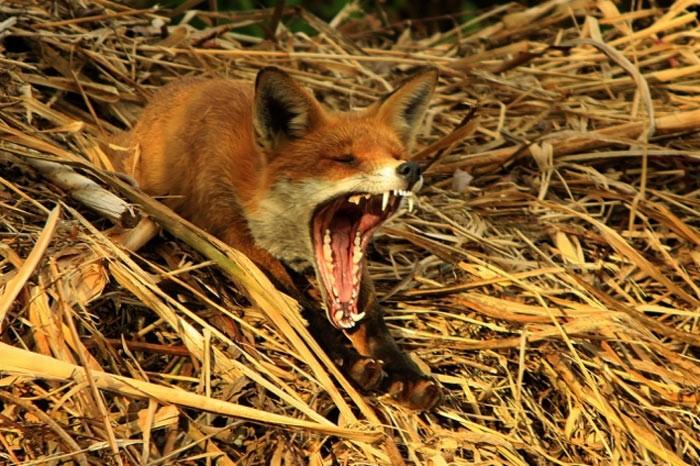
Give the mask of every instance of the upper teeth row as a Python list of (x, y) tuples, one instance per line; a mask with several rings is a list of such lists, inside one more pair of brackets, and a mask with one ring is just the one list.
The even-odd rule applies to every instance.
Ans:
[(358, 195), (354, 195), (350, 197), (349, 197), (348, 201), (351, 203), (358, 205), (363, 198), (368, 198), (366, 199), (372, 198), (370, 194), (359, 195), (358, 193)]
[[(389, 191), (382, 192), (382, 210), (386, 210), (389, 203), (390, 197), (393, 195), (397, 197), (406, 197), (408, 202), (408, 211), (411, 212), (413, 211), (414, 203), (414, 194), (412, 191), (404, 190), (393, 190)], [(370, 194), (359, 194), (348, 197), (348, 202), (358, 205), (363, 198), (366, 199), (372, 198)]]

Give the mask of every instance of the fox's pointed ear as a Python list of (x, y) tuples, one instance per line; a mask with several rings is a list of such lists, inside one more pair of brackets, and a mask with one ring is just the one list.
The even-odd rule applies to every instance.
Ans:
[(413, 143), (414, 133), (424, 114), (438, 79), (438, 71), (434, 68), (425, 68), (406, 80), (392, 92), (384, 97), (370, 111), (375, 112), (380, 119), (394, 129), (398, 135), (407, 147)]
[(323, 111), (317, 101), (285, 72), (275, 67), (266, 67), (259, 71), (255, 81), (254, 125), (257, 143), (266, 148), (273, 148), (283, 140), (295, 139), (303, 136), (320, 121), (323, 115)]

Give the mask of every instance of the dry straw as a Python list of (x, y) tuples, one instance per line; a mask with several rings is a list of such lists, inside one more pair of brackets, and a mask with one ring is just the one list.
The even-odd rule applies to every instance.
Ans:
[[(512, 3), (485, 12), (447, 31), (427, 36), (431, 20), (393, 24), (351, 2), (329, 24), (301, 9), (285, 7), (247, 12), (134, 9), (109, 0), (64, 2), (6, 0), (0, 3), (0, 308), (0, 464), (264, 464), (571, 465), (700, 464), (700, 80), (700, 34), (694, 1), (678, 1), (670, 7), (620, 11), (613, 1), (548, 1), (527, 10)], [(416, 156), (429, 170), (416, 213), (403, 215), (382, 230), (373, 245), (371, 268), (384, 301), (391, 330), (421, 365), (429, 367), (448, 392), (444, 405), (434, 413), (411, 413), (385, 397), (362, 397), (310, 338), (293, 301), (278, 292), (250, 261), (140, 193), (126, 179), (114, 176), (98, 141), (132, 124), (152, 90), (181, 75), (204, 75), (252, 79), (259, 68), (272, 63), (285, 69), (310, 88), (331, 108), (364, 107), (417, 66), (430, 64), (441, 69), (440, 83), (418, 140)], [(285, 28), (293, 16), (319, 33), (310, 37)], [(244, 33), (249, 24), (263, 24), (267, 40)]]

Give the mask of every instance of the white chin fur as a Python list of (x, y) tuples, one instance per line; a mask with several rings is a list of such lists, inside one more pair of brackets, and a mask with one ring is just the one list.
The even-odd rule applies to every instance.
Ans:
[(310, 231), (310, 223), (313, 212), (322, 204), (343, 194), (353, 192), (379, 194), (388, 191), (406, 190), (406, 181), (395, 172), (397, 163), (382, 167), (370, 174), (362, 173), (339, 181), (312, 179), (297, 181), (284, 180), (276, 183), (255, 209), (247, 212), (249, 227), (257, 245), (285, 262), (297, 261), (301, 259), (309, 262), (313, 261), (313, 252)]

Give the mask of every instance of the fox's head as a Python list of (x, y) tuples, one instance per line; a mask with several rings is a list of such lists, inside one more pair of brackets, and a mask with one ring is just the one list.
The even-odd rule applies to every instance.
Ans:
[(363, 316), (358, 309), (358, 299), (367, 246), (375, 229), (397, 210), (403, 198), (413, 208), (413, 191), (421, 181), (420, 167), (407, 159), (415, 130), (422, 118), (437, 81), (437, 72), (433, 69), (418, 73), (367, 109), (343, 113), (324, 110), (315, 98), (281, 70), (271, 67), (260, 71), (256, 79), (253, 118), (256, 142), (266, 155), (265, 184), (260, 196), (247, 210), (249, 225), (257, 244), (288, 264), (302, 259), (314, 265), (329, 320), (338, 328), (352, 328)]

